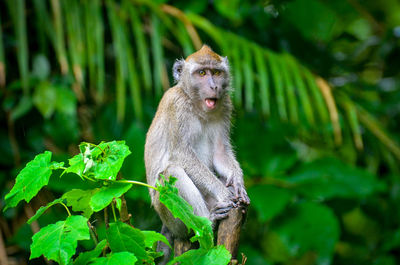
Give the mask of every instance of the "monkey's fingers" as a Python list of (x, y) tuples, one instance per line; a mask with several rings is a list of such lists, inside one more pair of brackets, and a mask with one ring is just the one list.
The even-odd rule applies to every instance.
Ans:
[(227, 178), (226, 187), (233, 186), (234, 184), (233, 179), (234, 181), (233, 177), (229, 177)]
[(247, 206), (248, 205), (250, 204), (250, 198), (248, 197), (247, 192), (243, 189), (241, 189), (240, 193), (240, 197), (239, 202), (240, 202)]

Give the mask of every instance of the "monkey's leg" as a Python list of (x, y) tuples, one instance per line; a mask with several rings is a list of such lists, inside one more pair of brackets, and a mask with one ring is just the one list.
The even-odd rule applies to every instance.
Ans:
[[(164, 253), (164, 255), (160, 261), (156, 264), (162, 265), (166, 265), (169, 260), (171, 255), (171, 250), (166, 244), (160, 241), (159, 241), (157, 245), (157, 252), (161, 252), (160, 251)], [(171, 245), (173, 244), (173, 238), (171, 233), (165, 225), (163, 225), (161, 230), (161, 234), (163, 234)]]
[[(199, 216), (203, 216), (208, 218), (210, 214), (203, 197), (200, 192), (194, 184), (190, 178), (182, 168), (174, 166), (169, 166), (164, 173), (165, 176), (172, 176), (178, 179), (175, 185), (178, 189), (179, 195), (189, 203), (193, 207), (194, 213)], [(167, 210), (165, 206), (158, 202), (159, 203), (154, 203), (154, 207), (159, 214), (164, 224), (169, 230), (172, 234), (174, 238), (174, 242), (175, 256), (178, 256), (190, 249), (191, 244), (189, 239), (189, 235), (186, 227), (180, 220), (173, 217), (169, 210)], [(156, 194), (156, 202), (158, 201), (158, 197)]]
[(243, 218), (244, 216), (242, 207), (238, 207), (230, 210), (229, 215), (226, 219), (221, 220), (218, 228), (217, 245), (224, 245), (228, 251), (232, 254), (232, 264), (237, 264), (236, 256), (237, 254), (239, 238), (240, 234), (241, 226), (243, 222)]

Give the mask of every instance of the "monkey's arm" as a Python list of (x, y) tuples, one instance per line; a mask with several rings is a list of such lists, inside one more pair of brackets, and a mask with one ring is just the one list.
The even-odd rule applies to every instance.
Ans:
[(246, 205), (250, 204), (250, 200), (245, 189), (243, 178), (243, 173), (241, 168), (239, 164), (236, 159), (231, 146), (229, 142), (223, 140), (224, 137), (218, 137), (215, 146), (215, 150), (213, 160), (214, 168), (218, 174), (226, 179), (226, 187), (232, 187), (234, 194), (236, 200)]
[(208, 196), (214, 199), (219, 202), (228, 200), (233, 199), (231, 193), (225, 186), (201, 160), (197, 156), (191, 147), (187, 145), (182, 144), (178, 151), (180, 158), (172, 159), (172, 163), (179, 166), (183, 168), (188, 175), (196, 186), (204, 196)]

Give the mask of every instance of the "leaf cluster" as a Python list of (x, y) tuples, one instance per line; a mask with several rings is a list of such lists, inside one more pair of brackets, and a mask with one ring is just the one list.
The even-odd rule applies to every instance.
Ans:
[[(72, 189), (57, 199), (40, 208), (28, 221), (29, 225), (35, 221), (51, 207), (58, 204), (62, 205), (67, 210), (68, 218), (42, 228), (32, 238), (30, 259), (43, 256), (62, 265), (73, 264), (83, 265), (90, 264), (155, 264), (155, 260), (164, 254), (156, 251), (157, 242), (161, 241), (171, 248), (170, 242), (162, 235), (154, 231), (143, 231), (130, 225), (130, 221), (124, 222), (118, 220), (115, 208), (121, 213), (121, 197), (135, 184), (146, 186), (155, 190), (160, 193), (160, 201), (196, 235), (191, 238), (192, 242), (199, 241), (200, 245), (199, 249), (188, 251), (183, 255), (171, 260), (170, 265), (179, 262), (183, 264), (206, 264), (212, 260), (217, 260), (217, 264), (228, 264), (231, 254), (222, 246), (214, 246), (212, 229), (210, 221), (206, 218), (194, 215), (192, 207), (178, 195), (178, 191), (173, 184), (177, 180), (171, 177), (168, 181), (164, 178), (165, 185), (158, 184), (156, 188), (140, 182), (116, 179), (124, 160), (130, 153), (128, 146), (122, 141), (111, 142), (103, 142), (98, 145), (87, 143), (81, 143), (79, 154), (69, 159), (69, 167), (63, 167), (63, 163), (51, 162), (51, 152), (47, 151), (38, 155), (21, 170), (16, 179), (16, 184), (6, 196), (6, 204), (3, 211), (16, 206), (22, 200), (29, 202), (48, 183), (53, 170), (63, 169), (61, 177), (69, 172), (78, 175), (82, 181), (94, 182), (100, 186), (91, 190)], [(113, 212), (114, 222), (107, 224), (106, 237), (99, 242), (98, 236), (93, 232), (90, 219), (95, 212), (98, 212), (110, 206)], [(91, 239), (96, 243), (95, 249), (75, 255), (79, 241)]]

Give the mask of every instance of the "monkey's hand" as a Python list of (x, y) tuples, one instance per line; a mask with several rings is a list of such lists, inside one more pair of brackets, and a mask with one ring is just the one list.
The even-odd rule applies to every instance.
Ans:
[(229, 187), (233, 193), (235, 201), (239, 204), (245, 206), (249, 205), (250, 204), (250, 200), (245, 189), (243, 182), (237, 177), (233, 175), (232, 175), (227, 179), (226, 183), (226, 187)]

